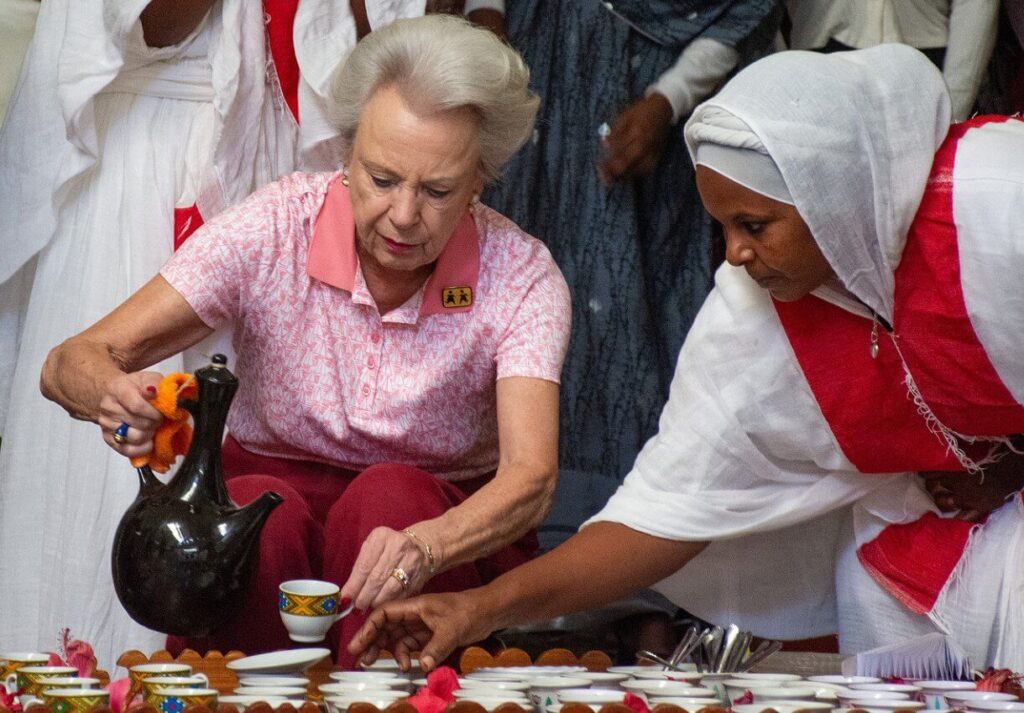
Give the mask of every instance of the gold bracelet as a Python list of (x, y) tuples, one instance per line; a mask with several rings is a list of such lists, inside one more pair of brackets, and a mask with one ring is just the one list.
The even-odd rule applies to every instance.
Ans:
[(426, 556), (428, 567), (428, 574), (433, 577), (436, 567), (436, 561), (430, 545), (423, 540), (415, 533), (410, 529), (406, 529), (401, 532), (414, 541), (422, 549)]

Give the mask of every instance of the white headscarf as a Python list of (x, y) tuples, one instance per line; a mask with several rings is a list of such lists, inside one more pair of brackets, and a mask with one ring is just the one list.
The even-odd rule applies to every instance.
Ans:
[(894, 276), (909, 228), (923, 194), (935, 153), (946, 135), (950, 121), (950, 101), (941, 74), (922, 53), (905, 45), (889, 44), (863, 50), (830, 54), (791, 51), (770, 56), (744, 69), (714, 97), (695, 109), (684, 131), (692, 158), (699, 144), (706, 142), (767, 153), (779, 168), (796, 207), (844, 287), (886, 321), (892, 323)]

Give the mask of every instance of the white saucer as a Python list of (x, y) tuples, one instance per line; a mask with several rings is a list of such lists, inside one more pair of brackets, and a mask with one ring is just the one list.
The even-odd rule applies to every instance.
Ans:
[(279, 697), (251, 696), (245, 695), (230, 695), (228, 696), (220, 696), (218, 699), (219, 703), (224, 703), (233, 704), (237, 706), (247, 706), (261, 702), (266, 703), (274, 708), (287, 703), (297, 709), (306, 701), (303, 699), (290, 699)]
[(257, 673), (296, 674), (303, 672), (311, 665), (330, 655), (330, 650), (326, 648), (305, 648), (299, 649), (285, 650), (245, 657), (228, 663), (226, 668), (243, 673)]

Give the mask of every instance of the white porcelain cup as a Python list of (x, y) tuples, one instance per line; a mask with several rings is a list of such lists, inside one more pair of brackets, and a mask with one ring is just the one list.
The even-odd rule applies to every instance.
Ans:
[(277, 698), (303, 698), (306, 694), (306, 688), (302, 687), (276, 686), (240, 686), (235, 689), (235, 695), (254, 696)]
[(924, 709), (924, 703), (919, 701), (910, 700), (878, 699), (858, 700), (853, 700), (851, 707), (868, 711), (868, 713), (888, 713), (899, 710), (917, 711)]
[(949, 702), (949, 707), (962, 709), (967, 708), (976, 703), (982, 701), (1018, 701), (1019, 699), (1014, 695), (1006, 693), (985, 691), (974, 690), (949, 691), (944, 695)]
[(910, 696), (905, 693), (886, 691), (858, 691), (849, 689), (845, 689), (837, 693), (838, 700), (841, 708), (850, 708), (854, 707), (852, 704), (854, 700), (862, 701), (881, 700), (888, 700), (905, 701), (910, 700)]
[(292, 641), (307, 643), (322, 641), (331, 627), (352, 610), (354, 603), (342, 608), (338, 584), (316, 580), (290, 580), (279, 584), (278, 606), (281, 619)]
[(588, 705), (596, 709), (607, 703), (622, 703), (626, 694), (623, 690), (615, 689), (580, 688), (567, 688), (556, 691), (556, 697), (560, 703), (580, 703)]
[(755, 687), (751, 689), (754, 703), (769, 703), (773, 701), (811, 701), (815, 699), (816, 695), (816, 690), (812, 688), (772, 687)]
[(915, 698), (924, 702), (927, 709), (932, 710), (946, 709), (950, 707), (945, 694), (952, 691), (976, 690), (976, 683), (965, 681), (927, 680), (914, 682), (921, 689)]
[(590, 679), (572, 675), (574, 676), (539, 676), (530, 680), (530, 687), (527, 692), (528, 697), (537, 713), (543, 713), (549, 705), (557, 704), (556, 692), (561, 689), (574, 688), (588, 688), (591, 684)]

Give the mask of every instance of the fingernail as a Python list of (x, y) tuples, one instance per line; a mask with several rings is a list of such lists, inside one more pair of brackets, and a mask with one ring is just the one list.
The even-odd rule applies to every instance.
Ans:
[(146, 387), (146, 391), (151, 395), (156, 395), (157, 391), (157, 387), (151, 385)]
[(340, 602), (340, 608), (344, 610), (350, 606), (353, 600), (349, 597), (343, 597)]

